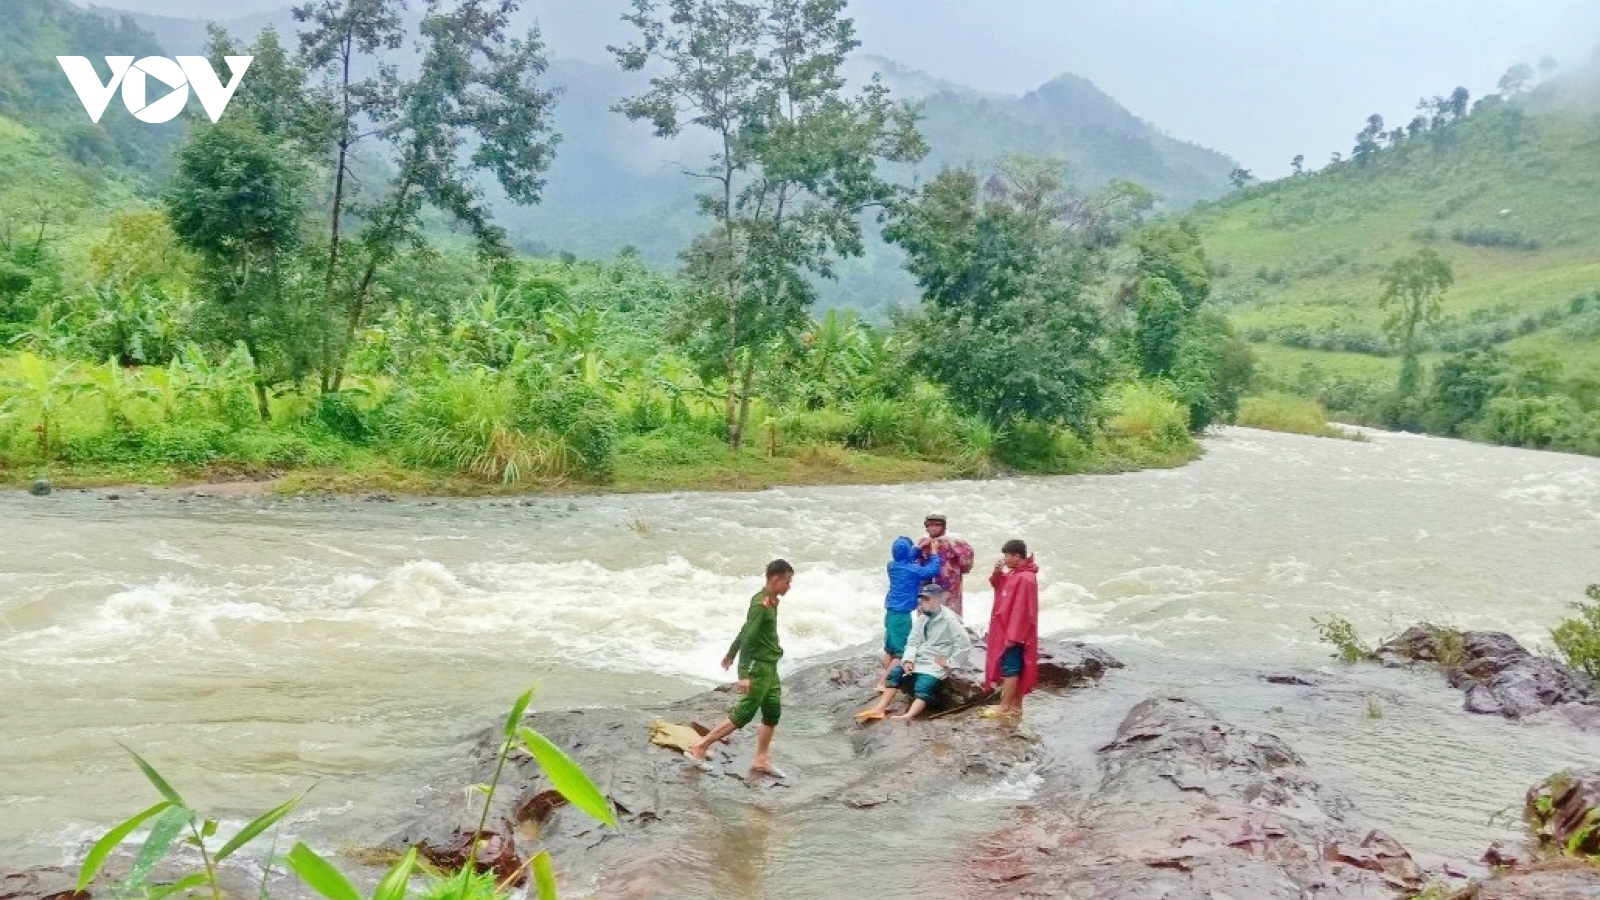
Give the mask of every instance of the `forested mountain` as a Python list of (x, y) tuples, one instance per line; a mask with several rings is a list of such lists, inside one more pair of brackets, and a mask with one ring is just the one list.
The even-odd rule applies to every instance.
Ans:
[[(1509, 72), (1500, 93), (1471, 102), (1464, 92), (1427, 101), (1414, 121), (1389, 123), (1376, 114), (1354, 137), (1351, 155), (1316, 171), (1245, 189), (1194, 213), (1218, 276), (1216, 296), (1229, 306), (1233, 321), (1256, 345), (1268, 377), (1349, 410), (1374, 409), (1395, 386), (1401, 353), (1379, 304), (1384, 278), (1398, 260), (1431, 250), (1449, 266), (1454, 280), (1443, 293), (1439, 317), (1420, 326), (1423, 368), (1445, 367), (1408, 409), (1390, 409), (1391, 423), (1465, 434), (1496, 397), (1545, 400), (1541, 412), (1500, 403), (1506, 422), (1479, 422), (1484, 429), (1533, 428), (1540, 434), (1484, 433), (1487, 438), (1600, 449), (1600, 433), (1558, 442), (1553, 434), (1600, 410), (1600, 71), (1593, 67), (1549, 78), (1535, 87), (1530, 66)], [(1438, 407), (1463, 361), (1470, 360), (1481, 386), (1451, 412)]]
[[(1083, 187), (1098, 187), (1114, 179), (1134, 180), (1156, 194), (1162, 208), (1175, 209), (1223, 194), (1235, 162), (1222, 154), (1174, 139), (1135, 117), (1087, 81), (1067, 74), (1019, 98), (976, 91), (868, 54), (852, 59), (848, 74), (859, 83), (878, 73), (899, 97), (920, 102), (930, 154), (920, 165), (900, 167), (894, 175), (905, 182), (929, 180), (944, 165), (991, 164), (1011, 154), (1065, 159)], [(662, 146), (643, 125), (631, 124), (611, 110), (618, 100), (641, 90), (645, 79), (615, 66), (563, 55), (564, 47), (552, 47), (548, 83), (561, 88), (554, 124), (563, 137), (542, 203), (532, 208), (497, 202), (496, 210), (521, 248), (538, 253), (571, 252), (581, 256), (609, 256), (628, 246), (654, 264), (671, 265), (699, 227), (692, 196), (699, 186), (678, 161), (701, 158), (688, 141)], [(865, 257), (842, 265), (839, 282), (824, 291), (829, 304), (871, 309), (912, 299), (914, 292), (895, 251), (874, 239)], [(131, 14), (95, 5), (90, 9), (112, 29), (128, 28), (127, 21), (149, 32), (170, 54), (199, 52), (204, 43), (204, 25), (198, 20)], [(233, 34), (250, 39), (268, 24), (288, 35), (296, 26), (287, 9), (222, 23)], [(523, 26), (534, 23), (535, 10), (522, 10)], [(60, 0), (3, 0), (57, 6)]]

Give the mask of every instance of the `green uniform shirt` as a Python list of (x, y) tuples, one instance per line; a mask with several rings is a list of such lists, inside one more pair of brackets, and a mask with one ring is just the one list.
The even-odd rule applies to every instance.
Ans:
[(753, 668), (758, 665), (775, 667), (783, 653), (779, 640), (777, 624), (777, 607), (779, 599), (768, 595), (764, 588), (752, 597), (745, 624), (731, 645), (726, 657), (738, 659), (737, 672), (741, 679), (749, 677)]

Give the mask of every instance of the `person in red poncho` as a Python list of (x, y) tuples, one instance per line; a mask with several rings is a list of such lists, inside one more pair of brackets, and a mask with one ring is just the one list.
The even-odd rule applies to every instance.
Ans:
[(1038, 660), (1038, 569), (1023, 541), (1014, 539), (1002, 545), (1003, 558), (996, 562), (989, 581), (995, 590), (986, 645), (986, 685), (1001, 684), (1001, 705), (985, 711), (985, 715), (1021, 717), (1022, 699), (1037, 684)]

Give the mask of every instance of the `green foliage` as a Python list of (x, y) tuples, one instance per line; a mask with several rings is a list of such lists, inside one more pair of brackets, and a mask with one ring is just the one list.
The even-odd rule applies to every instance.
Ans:
[(1429, 389), (1427, 423), (1430, 429), (1446, 435), (1458, 435), (1466, 424), (1478, 418), (1491, 398), (1495, 396), (1508, 368), (1508, 363), (1504, 354), (1491, 348), (1487, 350), (1471, 350), (1444, 359), (1435, 367)]
[(1331, 616), (1324, 620), (1311, 618), (1321, 642), (1331, 644), (1336, 649), (1336, 657), (1347, 663), (1359, 662), (1372, 658), (1373, 649), (1361, 639), (1353, 624), (1341, 617)]
[(1329, 425), (1327, 411), (1318, 401), (1277, 391), (1243, 398), (1240, 403), (1237, 423), (1242, 426), (1289, 433), (1331, 437), (1340, 436), (1340, 432)]
[(1086, 242), (1114, 235), (1119, 215), (1137, 215), (1120, 194), (1091, 204), (1069, 192), (1058, 169), (1036, 164), (1016, 164), (984, 185), (972, 171), (946, 171), (928, 185), (918, 200), (902, 209), (886, 234), (908, 252), (908, 267), (924, 290), (923, 310), (909, 323), (917, 349), (913, 365), (946, 389), (956, 406), (1004, 430), (1025, 418), (1063, 425), (1085, 435), (1091, 431), (1100, 395), (1113, 374), (1104, 317), (1085, 289), (1103, 267), (1102, 255)]
[(1113, 401), (1113, 412), (1107, 423), (1107, 430), (1114, 435), (1137, 440), (1157, 448), (1183, 445), (1189, 443), (1189, 413), (1185, 406), (1173, 397), (1169, 390), (1158, 384), (1143, 382), (1122, 384)]
[[(84, 891), (115, 848), (135, 829), (154, 818), (150, 831), (120, 887), (123, 892), (157, 900), (207, 885), (214, 900), (222, 900), (222, 892), (217, 876), (216, 866), (271, 828), (302, 801), (310, 789), (253, 819), (219, 848), (211, 850), (208, 839), (215, 835), (219, 824), (215, 819), (201, 817), (155, 768), (136, 752), (128, 750), (136, 764), (164, 800), (114, 827), (92, 847), (80, 872), (77, 889)], [(190, 874), (173, 884), (159, 887), (146, 884), (146, 879), (157, 864), (169, 854), (184, 829), (190, 833), (184, 842), (198, 849), (203, 865), (203, 871)]]
[(1170, 375), (1177, 362), (1184, 335), (1184, 326), (1189, 314), (1184, 299), (1166, 278), (1158, 277), (1143, 278), (1138, 285), (1135, 315), (1134, 341), (1141, 373), (1147, 377), (1162, 377)]
[(457, 372), (445, 372), (424, 383), (405, 387), (397, 396), (393, 440), (402, 458), (414, 464), (467, 473), (484, 480), (512, 484), (525, 478), (558, 477), (569, 472), (571, 450), (560, 437), (535, 427), (524, 430), (525, 413), (534, 397), (524, 381), (514, 375), (477, 367)]
[(1433, 641), (1435, 660), (1439, 665), (1446, 667), (1457, 667), (1465, 660), (1464, 634), (1457, 628), (1424, 622), (1422, 626), (1429, 634)]
[[(1600, 376), (1587, 302), (1600, 278), (1593, 261), (1600, 244), (1600, 225), (1568, 203), (1573, 191), (1593, 191), (1593, 125), (1600, 107), (1595, 70), (1555, 77), (1534, 90), (1482, 102), (1468, 114), (1464, 91), (1426, 101), (1422, 116), (1363, 165), (1343, 164), (1260, 186), (1191, 215), (1207, 241), (1218, 293), (1229, 298), (1228, 315), (1268, 362), (1260, 386), (1296, 391), (1320, 400), (1349, 420), (1393, 425), (1485, 440), (1519, 439), (1518, 421), (1544, 420), (1531, 436), (1549, 448), (1586, 452), (1596, 444), (1589, 414), (1598, 406), (1588, 385)], [(1379, 329), (1386, 312), (1366, 302), (1372, 280), (1386, 273), (1374, 255), (1379, 247), (1390, 259), (1430, 247), (1443, 254), (1448, 245), (1455, 278), (1449, 289), (1450, 314), (1416, 329), (1416, 363), (1408, 366), (1402, 340), (1387, 341)], [(1483, 382), (1496, 366), (1477, 359), (1463, 371), (1446, 371), (1430, 350), (1459, 355), (1469, 350), (1496, 351), (1509, 361), (1534, 350), (1563, 360), (1567, 372), (1537, 390)], [(1485, 408), (1494, 397), (1527, 398), (1556, 395), (1570, 396), (1585, 414), (1574, 419), (1545, 401), (1518, 409), (1502, 403), (1493, 430), (1485, 420)], [(1408, 398), (1374, 397), (1370, 386), (1381, 379), (1393, 386), (1402, 371), (1415, 391)], [(1369, 365), (1348, 358), (1347, 351), (1403, 359)], [(1303, 381), (1297, 372), (1306, 361), (1314, 361), (1319, 377)], [(1279, 346), (1309, 349), (1316, 353), (1279, 353)], [(1271, 273), (1271, 279), (1250, 278), (1252, 272)]]
[[(92, 847), (81, 868), (76, 890), (86, 890), (114, 851), (130, 834), (147, 823), (153, 823), (126, 877), (117, 885), (120, 893), (150, 900), (160, 900), (206, 886), (215, 900), (223, 900), (216, 866), (257, 839), (298, 806), (310, 789), (252, 820), (214, 851), (209, 845), (219, 823), (196, 813), (173, 786), (140, 755), (130, 750), (136, 764), (163, 799), (114, 827)], [(506, 721), (491, 784), (480, 786), (485, 806), (467, 858), (475, 858), (489, 809), (511, 751), (519, 746), (533, 757), (557, 792), (567, 801), (607, 826), (618, 827), (609, 802), (572, 758), (538, 732), (521, 723), (534, 693), (531, 689), (516, 699)], [(284, 859), (307, 886), (329, 900), (365, 900), (342, 871), (302, 842), (297, 842)], [(449, 876), (432, 878), (422, 896), (436, 900), (503, 900), (510, 895), (511, 882), (522, 873), (497, 884), (495, 873), (470, 866)], [(185, 842), (198, 849), (204, 868), (169, 885), (153, 886), (145, 882), (155, 865), (168, 855), (185, 828), (190, 833)], [(418, 867), (419, 851), (412, 846), (378, 882), (369, 900), (406, 900), (413, 871)], [(557, 893), (547, 852), (530, 859), (540, 900), (554, 900)]]
[(898, 192), (877, 173), (878, 161), (914, 161), (925, 153), (909, 107), (890, 101), (887, 90), (877, 78), (854, 97), (846, 95), (841, 65), (858, 44), (843, 0), (716, 0), (712, 2), (635, 0), (624, 19), (640, 31), (639, 42), (613, 50), (625, 71), (653, 70), (649, 91), (623, 100), (616, 108), (630, 119), (650, 122), (659, 138), (675, 137), (687, 123), (710, 131), (719, 148), (702, 174), (712, 187), (698, 202), (713, 225), (689, 249), (687, 272), (695, 287), (688, 317), (689, 349), (704, 372), (721, 374), (729, 387), (726, 415), (730, 447), (739, 448), (746, 428), (755, 379), (773, 339), (803, 322), (815, 295), (807, 274), (832, 278), (836, 259), (863, 254), (861, 210), (889, 202)]
[(6, 24), (0, 32), (0, 59), (6, 60), (6, 72), (0, 76), (0, 115), (28, 123), (47, 136), (61, 155), (76, 165), (101, 168), (113, 166), (159, 169), (175, 138), (181, 133), (181, 123), (154, 125), (139, 121), (118, 102), (112, 101), (99, 123), (89, 123), (78, 98), (55, 58), (59, 55), (82, 55), (96, 61), (107, 55), (158, 56), (168, 55), (152, 36), (138, 28), (130, 19), (91, 13), (69, 3), (32, 0), (3, 0), (0, 4), (0, 20)]
[(1424, 248), (1413, 255), (1395, 260), (1381, 278), (1383, 291), (1379, 299), (1379, 307), (1390, 311), (1384, 323), (1385, 330), (1401, 351), (1402, 364), (1398, 393), (1402, 398), (1412, 396), (1420, 385), (1419, 357), (1420, 353), (1419, 330), (1426, 323), (1437, 322), (1441, 315), (1443, 294), (1454, 281), (1453, 271), (1449, 263), (1431, 248)]
[(1594, 679), (1600, 679), (1600, 583), (1586, 587), (1587, 600), (1573, 603), (1577, 616), (1562, 621), (1551, 633), (1553, 642), (1564, 661), (1569, 667)]

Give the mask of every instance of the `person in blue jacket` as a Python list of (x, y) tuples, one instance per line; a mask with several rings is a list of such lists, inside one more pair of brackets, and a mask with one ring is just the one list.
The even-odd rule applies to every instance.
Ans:
[[(902, 536), (896, 539), (892, 547), (892, 559), (887, 565), (889, 588), (885, 601), (884, 677), (901, 660), (912, 625), (912, 615), (917, 609), (919, 590), (941, 572), (942, 562), (938, 554), (933, 554), (924, 562), (919, 562), (919, 551), (910, 537)], [(883, 688), (883, 679), (878, 686)]]

